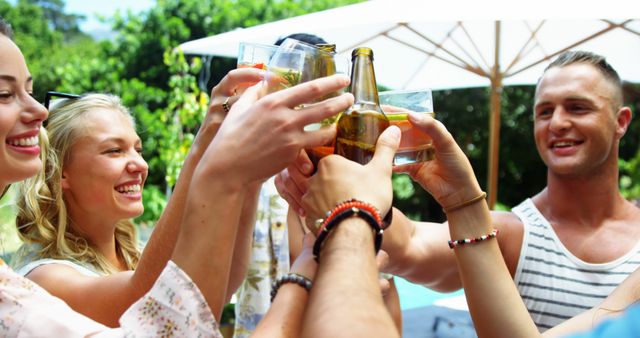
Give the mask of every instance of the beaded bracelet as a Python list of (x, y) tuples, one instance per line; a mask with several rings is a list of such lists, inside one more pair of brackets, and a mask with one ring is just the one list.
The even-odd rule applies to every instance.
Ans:
[(283, 284), (288, 283), (294, 283), (304, 288), (305, 290), (310, 291), (312, 285), (312, 281), (308, 278), (302, 275), (294, 273), (289, 273), (282, 276), (273, 282), (271, 292), (271, 301), (272, 303), (279, 289)]
[(353, 206), (345, 210), (340, 203), (335, 209), (343, 210), (336, 214), (333, 210), (329, 213), (331, 215), (325, 219), (317, 235), (317, 237), (313, 247), (313, 251), (316, 261), (318, 261), (321, 248), (324, 241), (332, 230), (345, 219), (349, 217), (359, 217), (368, 223), (373, 229), (375, 233), (374, 244), (374, 249), (376, 254), (380, 249), (382, 242), (383, 230), (381, 226), (382, 221), (379, 214), (376, 216), (370, 213), (369, 209), (375, 211), (377, 214), (377, 209), (369, 204), (368, 203), (360, 202), (367, 206), (363, 209)]
[(495, 237), (498, 235), (499, 231), (498, 229), (494, 229), (491, 233), (475, 238), (468, 238), (456, 240), (450, 240), (449, 239), (448, 244), (451, 249), (455, 248), (456, 246), (460, 246), (466, 244), (479, 242), (487, 240)]
[[(369, 212), (375, 219), (378, 224), (383, 224), (383, 221), (377, 208), (371, 204), (361, 201), (352, 198), (352, 199), (342, 202), (338, 203), (334, 208), (326, 213), (326, 217), (323, 219), (316, 220), (316, 225), (321, 222), (322, 222), (318, 227), (316, 237), (318, 237), (322, 231), (326, 228), (327, 223), (332, 219), (338, 214), (348, 209), (352, 208), (356, 208), (360, 210), (365, 210)], [(385, 215), (385, 220), (387, 217)]]

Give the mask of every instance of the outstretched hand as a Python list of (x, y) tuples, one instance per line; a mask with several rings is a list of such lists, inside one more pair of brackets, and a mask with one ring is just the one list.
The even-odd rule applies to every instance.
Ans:
[[(322, 219), (324, 213), (335, 207), (337, 203), (353, 198), (372, 204), (381, 212), (383, 217), (386, 212), (390, 210), (393, 195), (391, 181), (392, 166), (393, 158), (400, 142), (400, 131), (396, 126), (391, 126), (382, 133), (377, 142), (374, 156), (368, 164), (362, 165), (337, 155), (330, 155), (320, 160), (317, 173), (309, 181), (309, 187), (302, 199), (302, 204), (310, 220)], [(317, 231), (315, 222), (306, 222), (315, 234)]]
[(396, 167), (393, 171), (407, 173), (433, 196), (442, 207), (451, 206), (470, 199), (478, 195), (480, 188), (470, 163), (467, 157), (456, 143), (452, 136), (441, 122), (425, 114), (409, 114), (410, 120), (413, 125), (431, 136), (436, 150), (436, 158), (430, 161)]
[(349, 82), (349, 78), (340, 74), (311, 81), (261, 97), (261, 83), (249, 88), (233, 106), (227, 116), (209, 150), (217, 152), (211, 158), (214, 166), (223, 166), (229, 170), (218, 170), (225, 179), (238, 180), (242, 184), (271, 177), (294, 161), (301, 149), (325, 144), (335, 137), (335, 129), (328, 128), (315, 131), (303, 131), (306, 125), (320, 121), (345, 109), (353, 103), (353, 97), (348, 93), (302, 108), (298, 108), (303, 104), (344, 88)]
[(255, 84), (259, 82), (264, 78), (265, 72), (262, 70), (254, 68), (242, 68), (229, 71), (211, 91), (209, 107), (202, 125), (204, 127), (213, 124), (221, 124), (227, 114), (225, 107), (229, 108), (233, 106), (240, 96), (236, 94), (238, 88), (242, 85), (251, 84)]

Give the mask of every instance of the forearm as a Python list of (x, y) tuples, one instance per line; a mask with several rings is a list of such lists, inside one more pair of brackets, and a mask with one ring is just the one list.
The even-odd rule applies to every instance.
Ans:
[(287, 214), (287, 230), (288, 235), (289, 251), (290, 261), (293, 262), (298, 256), (301, 253), (302, 249), (303, 238), (306, 232), (308, 232), (302, 220), (298, 214), (289, 206)]
[[(341, 223), (328, 237), (320, 254), (319, 267), (304, 321), (303, 337), (364, 337), (368, 336), (391, 337), (399, 337), (394, 324), (384, 305), (379, 288), (373, 243), (373, 232), (367, 223), (358, 218), (349, 218)], [(349, 295), (344, 297), (339, 295)]]
[[(234, 243), (228, 239), (236, 237), (237, 227), (240, 216), (240, 211), (237, 207), (243, 201), (243, 186), (235, 185), (213, 174), (204, 172), (200, 174), (196, 172), (195, 175), (207, 177), (197, 181), (197, 188), (192, 185), (180, 234), (172, 258), (174, 262), (188, 274), (201, 290), (215, 316), (219, 319), (225, 301)], [(215, 200), (210, 196), (216, 196)]]
[[(389, 253), (389, 263), (385, 271), (404, 278), (418, 284), (423, 284), (427, 287), (442, 292), (451, 292), (461, 288), (461, 283), (458, 274), (454, 254), (448, 249), (446, 242), (449, 237), (448, 225), (439, 223), (423, 223), (415, 222), (409, 219), (397, 209), (394, 209), (392, 225), (385, 232), (382, 249)], [(425, 270), (425, 266), (430, 267)]]
[(400, 301), (398, 291), (395, 283), (393, 278), (389, 279), (390, 286), (389, 290), (383, 297), (384, 303), (387, 310), (391, 316), (395, 324), (399, 334), (402, 334), (402, 311), (400, 305)]
[[(454, 249), (462, 282), (471, 314), (479, 337), (536, 337), (540, 335), (527, 310), (513, 282), (495, 239), (459, 246)], [(491, 218), (485, 203), (480, 202), (448, 214), (449, 219), (451, 238), (455, 239), (470, 238), (477, 238), (492, 231)]]
[(137, 300), (150, 289), (164, 268), (174, 250), (180, 230), (180, 225), (183, 219), (184, 211), (189, 190), (195, 169), (202, 158), (204, 152), (218, 130), (219, 123), (212, 123), (202, 127), (187, 155), (184, 162), (172, 194), (146, 245), (132, 279), (131, 286), (131, 303)]
[(260, 321), (256, 330), (251, 337), (257, 338), (261, 337), (270, 338), (274, 337), (287, 338), (296, 338), (300, 337), (303, 318), (309, 295), (307, 291), (302, 287), (294, 283), (286, 283), (281, 286), (274, 301), (263, 319)]
[(258, 207), (259, 195), (262, 184), (258, 182), (248, 188), (245, 194), (242, 204), (242, 209), (234, 246), (230, 277), (227, 289), (227, 294), (226, 301), (228, 302), (233, 294), (238, 288), (246, 276), (252, 253), (253, 234), (255, 226), (257, 209)]

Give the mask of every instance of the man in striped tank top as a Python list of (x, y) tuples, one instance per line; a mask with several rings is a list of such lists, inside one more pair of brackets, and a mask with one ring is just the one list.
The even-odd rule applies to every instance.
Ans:
[[(539, 193), (508, 212), (492, 212), (493, 224), (500, 232), (498, 240), (505, 261), (538, 328), (543, 331), (597, 305), (640, 264), (640, 210), (621, 195), (618, 188), (618, 145), (631, 121), (631, 109), (622, 106), (622, 88), (619, 76), (603, 57), (586, 52), (565, 52), (548, 66), (538, 84), (535, 97), (534, 132), (537, 149), (548, 169), (547, 186)], [(453, 291), (461, 287), (454, 255), (445, 243), (449, 236), (448, 226), (439, 224), (412, 222), (395, 210), (393, 226), (385, 234), (383, 247), (390, 255), (391, 272), (440, 291)], [(418, 182), (429, 178), (420, 177), (420, 168), (412, 168), (410, 174)]]
[[(546, 69), (536, 88), (534, 116), (534, 134), (538, 152), (548, 168), (547, 187), (509, 212), (492, 212), (494, 227), (500, 230), (498, 241), (506, 263), (537, 326), (542, 331), (599, 304), (612, 290), (640, 265), (640, 209), (624, 199), (618, 188), (618, 155), (619, 143), (631, 121), (631, 109), (622, 106), (622, 86), (619, 76), (603, 57), (587, 52), (564, 52)], [(385, 232), (383, 247), (391, 256), (388, 271), (441, 292), (453, 291), (461, 288), (455, 257), (447, 245), (449, 230), (446, 224), (413, 222), (396, 209), (393, 215), (393, 225)], [(301, 170), (291, 166), (280, 175), (277, 185), (279, 191), (290, 203), (299, 199), (301, 193), (287, 189), (286, 185), (301, 186)], [(418, 165), (408, 169), (412, 178), (423, 185), (429, 178), (422, 175)]]

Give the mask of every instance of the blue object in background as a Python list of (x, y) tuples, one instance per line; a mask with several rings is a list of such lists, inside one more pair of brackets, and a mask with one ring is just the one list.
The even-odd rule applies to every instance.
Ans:
[(401, 310), (407, 310), (432, 305), (436, 300), (446, 298), (459, 296), (463, 294), (463, 289), (452, 293), (442, 293), (431, 290), (423, 286), (411, 283), (402, 278), (395, 276), (394, 279), (400, 298)]
[(398, 277), (394, 277), (395, 282), (398, 290), (403, 319), (403, 338), (477, 338), (469, 312), (453, 309), (448, 307), (433, 305), (437, 300), (455, 297), (463, 295), (463, 289), (452, 293), (442, 293), (431, 290), (423, 286), (412, 283)]

